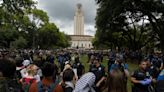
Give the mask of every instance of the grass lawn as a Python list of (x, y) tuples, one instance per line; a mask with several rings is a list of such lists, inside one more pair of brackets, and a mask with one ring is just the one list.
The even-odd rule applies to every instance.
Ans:
[[(89, 71), (89, 64), (87, 62), (87, 57), (88, 56), (84, 55), (80, 57), (81, 62), (82, 62), (85, 67), (85, 70), (86, 72)], [(130, 73), (136, 69), (137, 69), (138, 65), (130, 62), (128, 62), (129, 70)], [(106, 56), (103, 60), (102, 64), (107, 68), (107, 58)], [(131, 83), (128, 78), (128, 85), (127, 83), (128, 87), (128, 92), (131, 92)]]

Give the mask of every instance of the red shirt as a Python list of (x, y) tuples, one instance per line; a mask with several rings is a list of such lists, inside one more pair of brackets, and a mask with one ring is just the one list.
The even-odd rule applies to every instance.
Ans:
[(24, 78), (23, 77), (22, 82), (27, 84), (31, 84), (36, 82), (36, 79), (32, 78)]

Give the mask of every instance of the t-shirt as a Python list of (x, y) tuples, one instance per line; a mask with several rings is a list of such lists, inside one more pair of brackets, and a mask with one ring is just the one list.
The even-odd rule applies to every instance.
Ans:
[(84, 67), (80, 62), (78, 63), (74, 63), (72, 67), (75, 69), (77, 69), (77, 76), (80, 78), (82, 76), (84, 68)]
[(98, 83), (99, 80), (104, 76), (105, 76), (105, 67), (103, 65), (99, 65), (97, 68), (95, 65), (91, 65), (90, 68), (90, 72), (93, 72), (94, 73), (96, 77), (95, 84)]
[(122, 71), (125, 69), (129, 70), (128, 69), (128, 64), (120, 64), (122, 65), (116, 64), (112, 64), (110, 69), (110, 73), (113, 69), (120, 69)]
[(31, 83), (29, 82), (35, 83), (36, 81), (36, 79), (34, 78), (24, 78), (21, 80), (25, 83)]
[(164, 70), (162, 70), (159, 75), (157, 79), (157, 81), (164, 80)]
[(156, 67), (152, 66), (151, 67), (147, 69), (149, 73), (151, 76), (151, 77), (156, 78), (157, 78), (160, 72), (158, 71)]
[(23, 69), (20, 71), (22, 78), (26, 77), (28, 75), (27, 70), (25, 67), (24, 69)]
[(155, 57), (153, 57), (151, 62), (154, 67), (156, 67), (160, 68), (162, 63), (163, 63), (163, 60), (160, 58), (153, 56)]
[[(146, 79), (144, 78), (149, 78), (150, 76), (149, 72), (147, 71), (143, 71), (139, 69), (135, 71), (134, 71), (131, 76), (135, 78), (136, 78), (136, 80), (140, 81)], [(134, 83), (134, 87), (138, 87), (136, 88), (146, 90), (148, 89), (148, 85), (142, 85), (138, 83)]]
[(116, 56), (117, 55), (113, 52), (110, 52), (109, 55), (109, 60), (113, 62), (111, 63), (114, 63)]

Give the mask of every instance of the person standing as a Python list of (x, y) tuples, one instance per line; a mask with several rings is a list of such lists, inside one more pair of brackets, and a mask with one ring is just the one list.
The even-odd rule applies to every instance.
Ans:
[(129, 76), (128, 66), (127, 62), (126, 64), (122, 54), (117, 54), (116, 56), (116, 60), (114, 64), (112, 64), (110, 70), (109, 70), (111, 74), (113, 70), (116, 69), (120, 70), (124, 75), (124, 80), (125, 84), (127, 84), (127, 80)]
[(149, 90), (151, 86), (151, 82), (152, 82), (149, 72), (147, 70), (147, 61), (146, 60), (142, 60), (139, 65), (139, 69), (135, 70), (132, 74), (131, 77), (131, 81), (134, 85), (132, 87), (132, 92), (149, 92)]
[(103, 90), (103, 92), (127, 92), (126, 82), (125, 84), (124, 79), (125, 78), (124, 75), (124, 73), (118, 69), (113, 69), (107, 78), (106, 84)]
[(93, 72), (95, 75), (96, 76), (95, 85), (96, 92), (101, 92), (101, 89), (104, 85), (104, 81), (106, 78), (105, 71), (105, 67), (100, 63), (99, 58), (94, 58), (96, 59), (92, 62), (94, 63), (90, 65), (90, 67), (89, 72)]
[(73, 70), (68, 68), (69, 69), (64, 70), (63, 75), (63, 82), (61, 84), (64, 92), (72, 92), (74, 90), (75, 80), (75, 75)]
[[(114, 64), (115, 63), (116, 55), (115, 51), (110, 51), (108, 55), (108, 70), (110, 70), (112, 64)], [(108, 72), (109, 72), (109, 71)]]

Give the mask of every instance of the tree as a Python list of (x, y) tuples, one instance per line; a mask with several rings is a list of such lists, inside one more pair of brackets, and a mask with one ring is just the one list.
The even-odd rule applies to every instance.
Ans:
[(1, 7), (2, 15), (3, 15), (1, 19), (3, 20), (0, 21), (1, 23), (1, 25), (6, 24), (6, 23), (11, 25), (13, 26), (18, 30), (23, 30), (22, 26), (23, 27), (22, 19), (24, 19), (24, 18), (27, 14), (27, 13), (31, 12), (31, 11), (35, 6), (35, 2), (32, 0), (3, 0), (3, 1), (0, 6), (1, 6), (0, 9)]
[(67, 47), (68, 45), (69, 40), (67, 39), (64, 33), (60, 32), (59, 31), (59, 30), (54, 23), (47, 23), (45, 24), (39, 29), (37, 33), (37, 37), (36, 41), (38, 46), (41, 48), (46, 49), (44, 48), (48, 48), (63, 47)]
[(0, 44), (2, 44), (2, 47), (8, 48), (10, 47), (10, 43), (15, 40), (18, 39), (19, 35), (21, 34), (18, 34), (23, 32), (21, 31), (27, 31), (27, 29), (31, 24), (29, 20), (29, 17), (27, 15), (27, 11), (30, 12), (33, 7), (34, 9), (35, 3), (35, 2), (31, 0), (3, 0), (1, 4), (0, 5), (0, 15), (1, 13), (0, 20), (0, 33), (1, 31), (3, 33), (2, 37), (3, 37), (5, 38), (1, 39)]
[[(3, 26), (2, 25), (0, 30), (0, 43), (2, 47), (9, 48), (10, 47), (10, 43), (16, 39), (17, 39), (18, 36), (19, 36), (18, 31), (14, 30), (14, 28), (11, 25), (8, 25), (7, 24)], [(13, 29), (13, 30), (10, 30), (10, 29)], [(9, 29), (10, 28), (10, 29)]]
[(68, 42), (72, 39), (71, 38), (70, 36), (65, 34), (62, 32), (60, 33), (59, 34), (59, 39), (60, 39), (57, 45), (59, 47), (66, 48), (64, 47), (69, 47), (70, 46), (70, 42)]
[(32, 12), (27, 15), (32, 19), (30, 19), (31, 23), (31, 24), (28, 29), (28, 35), (29, 33), (28, 37), (30, 41), (29, 40), (29, 45), (30, 43), (33, 48), (37, 47), (35, 40), (36, 42), (36, 36), (38, 35), (37, 32), (39, 29), (40, 28), (43, 26), (45, 25), (43, 24), (49, 23), (49, 18), (47, 14), (47, 13), (42, 10), (34, 8), (35, 9), (31, 10)]
[[(99, 7), (97, 13), (96, 22), (96, 26), (98, 30), (96, 34), (97, 35), (98, 35), (97, 39), (102, 39), (102, 37), (107, 37), (104, 39), (104, 43), (106, 42), (110, 43), (109, 42), (118, 46), (122, 46), (122, 42), (130, 48), (134, 50), (139, 49), (143, 47), (148, 45), (149, 43), (153, 43), (159, 38), (162, 44), (162, 39), (161, 35), (163, 31), (162, 27), (161, 26), (163, 22), (164, 4), (160, 1), (158, 0), (96, 0), (99, 5)], [(105, 34), (102, 36), (100, 36), (104, 33), (108, 33), (109, 34)], [(105, 39), (111, 39), (110, 41)], [(104, 36), (107, 35), (110, 35), (108, 36)]]
[(26, 48), (27, 44), (26, 38), (25, 40), (24, 38), (20, 36), (19, 38), (12, 42), (11, 41), (10, 47), (13, 48), (19, 49)]
[(36, 2), (35, 2), (32, 0), (3, 0), (3, 1), (0, 5), (0, 15), (1, 13), (0, 20), (0, 46), (3, 47), (7, 48), (11, 47), (20, 48), (38, 48), (36, 47), (40, 46), (45, 49), (48, 48), (52, 48), (56, 46), (59, 47), (59, 46), (63, 47), (67, 47), (69, 42), (66, 35), (63, 33), (59, 31), (59, 30), (54, 23), (50, 23), (49, 20), (49, 18), (46, 12), (42, 10), (36, 8)]

